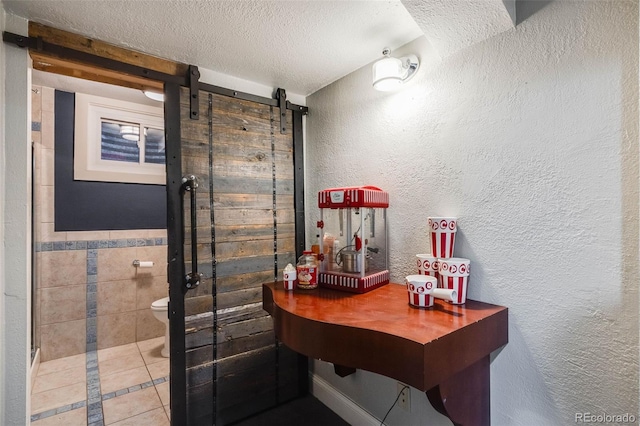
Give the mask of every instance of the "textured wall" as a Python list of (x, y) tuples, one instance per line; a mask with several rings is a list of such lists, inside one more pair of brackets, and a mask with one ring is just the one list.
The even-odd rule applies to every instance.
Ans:
[[(392, 277), (396, 282), (413, 271), (415, 254), (428, 251), (426, 225), (428, 215), (454, 215), (460, 217), (455, 255), (472, 259), (469, 297), (507, 306), (510, 314), (510, 343), (496, 355), (491, 367), (493, 424), (573, 424), (576, 412), (638, 414), (638, 49), (638, 3), (634, 1), (564, 2), (518, 2), (519, 26), (439, 61), (424, 37), (395, 52), (416, 52), (422, 59), (422, 71), (404, 90), (389, 94), (372, 91), (370, 66), (361, 69), (308, 97), (307, 224), (315, 224), (319, 215), (315, 198), (318, 190), (335, 186), (371, 184), (390, 191), (389, 227)], [(315, 362), (315, 371), (380, 419), (396, 397), (395, 382), (365, 372), (340, 380), (325, 363)], [(423, 394), (412, 391), (412, 414), (395, 408), (386, 424), (433, 424), (438, 414), (416, 405), (427, 402)], [(315, 229), (309, 228), (306, 235), (315, 235)]]
[[(5, 307), (5, 289), (6, 287), (4, 274), (0, 272), (0, 341), (4, 342), (6, 333)], [(0, 114), (0, 129), (5, 129), (5, 124), (4, 111), (6, 110), (5, 99), (5, 65), (0, 65), (0, 107), (3, 111)], [(6, 413), (6, 405), (7, 385), (4, 368), (0, 368), (0, 395), (4, 395), (0, 399), (0, 413)], [(5, 138), (4, 131), (0, 131), (0, 175), (4, 176), (5, 164)], [(5, 226), (4, 219), (4, 209), (0, 207), (0, 241), (4, 241), (4, 230)], [(4, 271), (5, 257), (5, 253), (4, 244), (0, 244), (0, 271)], [(6, 15), (4, 8), (0, 8), (0, 31), (4, 31)], [(6, 64), (6, 56), (4, 42), (0, 46), (0, 64)], [(4, 179), (0, 179), (0, 199), (4, 200), (5, 194), (5, 188)], [(4, 366), (6, 361), (6, 357), (4, 353), (4, 349), (0, 349), (0, 365)], [(5, 420), (3, 416), (0, 420)]]

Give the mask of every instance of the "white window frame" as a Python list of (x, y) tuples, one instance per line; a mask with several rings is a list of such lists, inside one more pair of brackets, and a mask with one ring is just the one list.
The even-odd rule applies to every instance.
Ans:
[(102, 120), (114, 122), (123, 122), (139, 124), (141, 134), (145, 127), (149, 127), (164, 130), (163, 108), (123, 101), (80, 93), (76, 93), (75, 98), (74, 172), (74, 180), (151, 184), (166, 184), (166, 172), (164, 164), (144, 163), (144, 145), (140, 139), (140, 163), (106, 160), (101, 159), (101, 146)]

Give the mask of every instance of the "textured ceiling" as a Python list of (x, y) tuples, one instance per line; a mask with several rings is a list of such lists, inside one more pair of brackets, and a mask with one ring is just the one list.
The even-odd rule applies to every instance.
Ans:
[(461, 49), (465, 48), (500, 33), (514, 28), (516, 19), (516, 0), (402, 0), (403, 4), (420, 27), (432, 46), (439, 52), (440, 56), (445, 57), (450, 55)]
[(161, 57), (185, 63), (273, 87), (284, 87), (287, 91), (303, 95), (308, 95), (380, 57), (383, 47), (397, 48), (424, 34), (400, 1), (209, 1), (187, 0), (24, 0), (20, 1), (3, 1), (6, 11), (30, 20)]

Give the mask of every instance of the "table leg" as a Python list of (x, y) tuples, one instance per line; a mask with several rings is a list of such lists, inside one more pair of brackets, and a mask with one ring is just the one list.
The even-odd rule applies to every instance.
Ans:
[(455, 425), (466, 426), (485, 426), (490, 424), (490, 387), (489, 364), (489, 354), (465, 369), (455, 374), (426, 392), (428, 399), (436, 410), (450, 419)]
[(351, 367), (347, 367), (335, 364), (334, 365), (334, 373), (341, 377), (345, 377), (352, 374), (356, 372), (356, 369)]

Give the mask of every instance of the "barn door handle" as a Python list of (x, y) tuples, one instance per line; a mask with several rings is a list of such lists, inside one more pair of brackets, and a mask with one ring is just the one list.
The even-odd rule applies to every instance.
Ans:
[(196, 190), (198, 187), (198, 182), (196, 176), (192, 175), (183, 176), (181, 190), (185, 192), (187, 191), (190, 193), (191, 237), (191, 254), (192, 272), (186, 274), (185, 279), (185, 289), (188, 290), (192, 289), (198, 286), (202, 278), (202, 274), (198, 273), (197, 250), (197, 239), (196, 196)]

